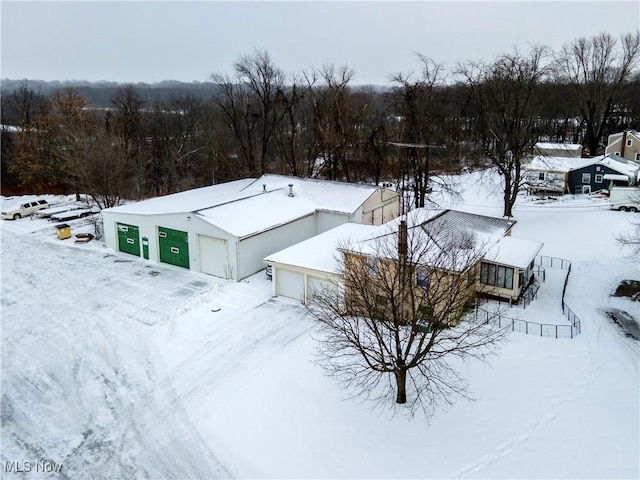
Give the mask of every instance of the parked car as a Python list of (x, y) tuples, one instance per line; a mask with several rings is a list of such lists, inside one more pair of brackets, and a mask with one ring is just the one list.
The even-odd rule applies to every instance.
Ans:
[(15, 204), (4, 207), (4, 205), (1, 213), (2, 219), (10, 219), (14, 220), (23, 217), (31, 215), (40, 210), (49, 208), (49, 205), (47, 201), (42, 199), (30, 201)]

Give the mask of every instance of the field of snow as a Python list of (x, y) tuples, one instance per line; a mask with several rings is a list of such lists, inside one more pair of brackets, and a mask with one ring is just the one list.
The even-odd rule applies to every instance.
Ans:
[[(0, 455), (2, 478), (42, 478), (37, 461), (62, 465), (58, 478), (640, 478), (640, 345), (622, 334), (603, 312), (607, 307), (621, 308), (640, 320), (640, 303), (609, 296), (622, 279), (640, 280), (640, 266), (627, 259), (613, 236), (629, 227), (633, 214), (609, 211), (605, 199), (569, 196), (543, 203), (528, 197), (518, 199), (514, 236), (546, 243), (541, 254), (569, 259), (572, 265), (566, 300), (582, 321), (582, 334), (570, 340), (511, 333), (497, 356), (484, 363), (460, 365), (475, 400), (462, 400), (429, 420), (406, 417), (401, 409), (372, 410), (369, 405), (348, 399), (314, 362), (314, 322), (299, 303), (271, 297), (271, 285), (262, 272), (237, 284), (115, 252), (96, 241), (81, 245), (58, 239), (51, 223), (41, 219), (0, 222), (1, 248), (1, 348), (2, 425)], [(455, 201), (439, 198), (440, 205), (480, 214), (501, 215), (499, 191), (477, 173), (458, 177), (465, 194)], [(533, 322), (563, 322), (553, 273), (530, 308), (513, 310), (513, 314)], [(86, 220), (71, 221), (73, 233), (93, 230)], [(51, 203), (68, 199), (46, 197)]]

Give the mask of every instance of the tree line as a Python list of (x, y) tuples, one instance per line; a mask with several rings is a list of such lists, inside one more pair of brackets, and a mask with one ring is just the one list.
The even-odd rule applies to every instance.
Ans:
[(465, 61), (449, 68), (428, 57), (417, 54), (415, 71), (392, 74), (388, 89), (354, 85), (354, 71), (347, 66), (327, 65), (290, 75), (277, 66), (267, 51), (255, 51), (237, 58), (229, 73), (213, 73), (208, 94), (176, 92), (164, 98), (152, 99), (136, 85), (122, 85), (112, 90), (108, 108), (91, 106), (80, 88), (62, 87), (44, 95), (25, 82), (2, 96), (2, 191), (89, 193), (101, 207), (113, 206), (123, 198), (139, 199), (266, 173), (275, 173), (353, 182), (381, 182), (409, 178), (415, 206), (423, 206), (438, 175), (481, 166), (495, 166), (504, 180), (505, 215), (510, 215), (521, 180), (521, 166), (536, 141), (581, 143), (591, 156), (600, 152), (609, 134), (625, 129), (640, 129), (640, 76), (636, 68), (640, 50), (640, 32), (616, 37), (606, 33), (576, 39), (556, 52), (542, 46), (514, 49), (486, 62)]

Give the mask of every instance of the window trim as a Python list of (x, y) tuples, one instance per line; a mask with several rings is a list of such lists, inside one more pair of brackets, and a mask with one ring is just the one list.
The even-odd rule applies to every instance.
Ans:
[[(582, 173), (581, 182), (583, 184), (590, 184), (591, 182), (591, 173)], [(586, 182), (585, 180), (586, 178)]]
[(603, 174), (595, 174), (595, 183), (603, 183)]
[(626, 146), (629, 147), (633, 145), (633, 140), (629, 138), (626, 141)]
[(538, 172), (538, 180), (541, 181), (545, 181), (546, 179), (546, 173), (544, 172)]

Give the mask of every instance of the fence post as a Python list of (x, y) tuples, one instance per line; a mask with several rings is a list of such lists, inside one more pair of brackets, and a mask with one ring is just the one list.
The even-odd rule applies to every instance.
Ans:
[(556, 324), (555, 329), (555, 337), (557, 340), (558, 336), (558, 327)]
[(543, 326), (541, 323), (540, 328), (540, 335), (542, 338), (543, 334)]

